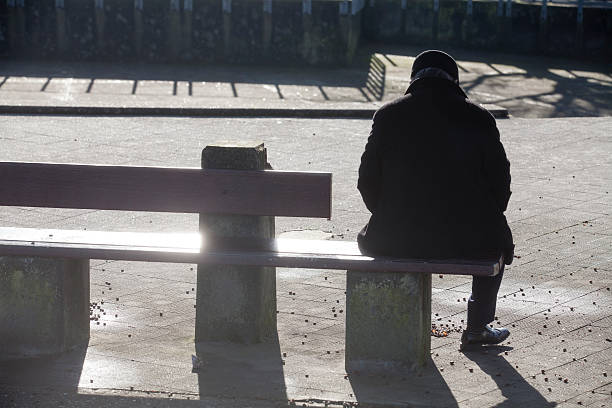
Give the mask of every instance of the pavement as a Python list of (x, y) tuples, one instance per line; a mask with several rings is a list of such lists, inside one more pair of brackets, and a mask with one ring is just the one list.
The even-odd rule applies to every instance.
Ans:
[[(0, 113), (23, 114), (65, 114), (215, 116), (245, 116), (346, 117), (369, 118), (380, 105), (403, 94), (407, 86), (414, 57), (421, 50), (417, 48), (379, 45), (362, 48), (351, 66), (340, 68), (257, 66), (216, 66), (86, 62), (20, 61), (4, 60), (0, 66)], [(612, 67), (608, 64), (543, 57), (485, 53), (448, 49), (458, 60), (461, 84), (472, 100), (481, 103), (501, 117), (509, 114), (516, 117), (612, 116)]]
[[(433, 277), (432, 322), (449, 336), (432, 338), (431, 365), (422, 373), (400, 378), (344, 376), (344, 335), (345, 273), (336, 271), (278, 269), (278, 341), (262, 346), (207, 345), (198, 351), (208, 357), (201, 373), (192, 373), (191, 355), (197, 353), (194, 341), (195, 265), (92, 261), (91, 299), (98, 321), (92, 321), (90, 347), (55, 359), (11, 363), (0, 366), (0, 406), (15, 407), (80, 406), (196, 406), (192, 400), (214, 407), (299, 405), (327, 406), (448, 406), (471, 407), (494, 406), (611, 406), (612, 297), (610, 293), (612, 261), (610, 132), (612, 117), (551, 119), (510, 119), (497, 121), (512, 165), (513, 189), (508, 215), (517, 243), (517, 258), (507, 271), (500, 292), (496, 324), (508, 326), (513, 334), (503, 346), (466, 354), (457, 351), (471, 279), (460, 276)], [(209, 144), (235, 140), (266, 143), (270, 161), (276, 169), (333, 171), (334, 175), (333, 220), (278, 218), (277, 233), (323, 238), (352, 240), (369, 216), (356, 191), (356, 167), (370, 127), (369, 120), (325, 119), (19, 116), (0, 115), (1, 160), (16, 160), (182, 166), (198, 166), (202, 147)], [(198, 222), (193, 215), (69, 210), (2, 208), (0, 215), (3, 225), (35, 227), (140, 231), (196, 231)]]
[[(0, 407), (273, 407), (277, 406), (340, 407), (543, 407), (612, 406), (612, 220), (609, 212), (612, 207), (612, 118), (601, 103), (590, 115), (604, 117), (522, 118), (507, 105), (512, 118), (497, 121), (511, 165), (513, 193), (507, 214), (516, 242), (516, 259), (506, 272), (500, 291), (495, 325), (507, 326), (513, 334), (503, 345), (463, 354), (457, 350), (472, 280), (463, 276), (433, 276), (432, 327), (445, 335), (432, 338), (431, 360), (425, 370), (400, 376), (346, 375), (344, 368), (344, 315), (346, 275), (343, 271), (277, 269), (278, 338), (267, 344), (245, 346), (219, 343), (194, 343), (196, 265), (105, 261), (92, 261), (91, 282), (92, 321), (89, 347), (59, 356), (0, 363)], [(329, 171), (334, 174), (332, 220), (277, 218), (277, 235), (352, 240), (369, 216), (356, 190), (357, 166), (369, 132), (370, 120), (339, 118), (287, 118), (27, 115), (0, 115), (0, 160), (199, 167), (201, 150), (210, 143), (265, 141), (271, 163), (276, 169)], [(320, 85), (330, 100), (301, 97), (319, 88), (308, 69), (304, 82), (289, 88), (299, 75), (278, 80), (282, 95), (261, 97), (261, 87), (273, 84), (274, 72), (233, 81), (238, 95), (183, 97), (184, 103), (158, 92), (174, 82), (155, 73), (164, 67), (151, 67), (152, 95), (137, 93), (124, 95), (129, 104), (151, 106), (235, 103), (237, 108), (252, 102), (254, 108), (309, 106), (341, 109), (342, 104), (377, 104), (385, 101), (332, 100), (331, 95), (360, 91), (350, 84), (350, 71), (337, 70), (338, 77)], [(128, 231), (197, 232), (196, 215), (0, 207), (0, 222), (5, 226)], [(100, 66), (55, 64), (68, 72), (58, 79), (54, 75), (45, 88), (22, 89), (54, 64), (7, 63), (1, 67), (0, 103), (49, 104), (66, 97), (65, 106), (84, 106), (85, 102), (102, 106), (121, 99), (95, 78), (90, 92), (61, 89), (66, 82), (80, 83), (88, 70), (114, 71)], [(580, 104), (565, 104), (565, 110), (553, 103), (553, 111), (541, 108), (539, 116), (572, 116)], [(393, 64), (386, 65), (385, 91), (390, 93), (393, 88)], [(530, 92), (515, 83), (511, 90), (495, 90), (502, 96)], [(204, 356), (202, 369), (192, 373), (192, 353)], [(117, 67), (119, 89), (131, 80)], [(398, 70), (404, 57), (386, 54)], [(603, 85), (602, 100), (610, 100), (610, 85)], [(605, 83), (610, 74), (591, 72)], [(216, 68), (230, 79), (239, 74)], [(286, 89), (295, 89), (294, 101), (290, 100)], [(246, 89), (257, 89), (251, 98)]]

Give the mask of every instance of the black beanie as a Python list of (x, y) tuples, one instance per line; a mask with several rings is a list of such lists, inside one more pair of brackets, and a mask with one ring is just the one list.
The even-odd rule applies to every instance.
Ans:
[(413, 64), (411, 74), (411, 80), (416, 79), (420, 72), (428, 68), (436, 68), (442, 70), (450, 76), (448, 79), (458, 84), (459, 80), (458, 69), (456, 62), (450, 55), (442, 51), (436, 50), (428, 50), (419, 54), (416, 58)]

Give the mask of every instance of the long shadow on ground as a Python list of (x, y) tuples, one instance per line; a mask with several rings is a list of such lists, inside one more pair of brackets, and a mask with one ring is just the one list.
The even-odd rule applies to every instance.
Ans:
[[(443, 49), (448, 52), (458, 61), (466, 61), (486, 64), (489, 72), (476, 75), (476, 79), (464, 81), (462, 76), (470, 71), (459, 62), (460, 84), (471, 98), (476, 97), (478, 102), (496, 104), (507, 108), (511, 115), (519, 117), (579, 117), (608, 116), (612, 114), (612, 82), (610, 78), (610, 67), (604, 63), (567, 58), (552, 58), (546, 57), (487, 52), (454, 48), (449, 46)], [(382, 44), (370, 44), (365, 52), (377, 52), (387, 59), (393, 56), (414, 57), (425, 48), (413, 46), (401, 46)], [(495, 65), (503, 65), (513, 68), (505, 73)], [(483, 88), (487, 93), (482, 93)]]
[(458, 407), (457, 401), (431, 358), (425, 368), (418, 372), (402, 374), (382, 375), (350, 374), (349, 379), (359, 406), (383, 407), (388, 406), (431, 407), (443, 407), (447, 408)]
[(201, 367), (197, 369), (199, 390), (200, 397), (213, 397), (238, 398), (253, 401), (265, 401), (275, 405), (287, 405), (287, 395), (279, 342), (276, 336), (271, 342), (245, 345), (232, 343), (202, 342), (196, 344), (196, 352)]
[[(223, 408), (244, 406), (259, 407), (279, 407), (288, 405), (278, 338), (268, 343), (252, 345), (221, 343), (196, 343), (196, 352), (202, 363), (197, 371), (199, 392), (187, 392), (155, 391), (156, 387), (144, 390), (139, 387), (128, 387), (121, 385), (131, 373), (122, 374), (122, 368), (113, 366), (113, 361), (102, 359), (101, 363), (109, 366), (96, 368), (104, 375), (96, 377), (96, 382), (107, 383), (98, 389), (94, 383), (85, 388), (79, 389), (87, 351), (85, 347), (60, 355), (41, 358), (6, 361), (0, 364), (0, 407), (101, 407), (181, 407), (212, 406)], [(107, 384), (119, 384), (114, 387)]]
[(545, 397), (526, 381), (520, 373), (503, 357), (502, 353), (513, 349), (512, 347), (504, 346), (495, 346), (491, 347), (484, 347), (471, 351), (465, 352), (465, 356), (478, 365), (482, 371), (486, 373), (494, 380), (502, 394), (507, 399), (494, 407), (515, 407), (519, 406), (530, 407), (554, 407), (557, 403), (548, 402)]

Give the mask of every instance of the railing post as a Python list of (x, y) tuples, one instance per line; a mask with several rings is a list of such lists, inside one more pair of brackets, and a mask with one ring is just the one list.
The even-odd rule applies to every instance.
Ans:
[(64, 54), (68, 48), (66, 32), (65, 13), (65, 4), (64, 0), (55, 0), (56, 26), (56, 32), (57, 50), (60, 55)]
[(400, 32), (400, 36), (403, 37), (406, 35), (406, 31), (407, 29), (406, 24), (407, 4), (407, 0), (401, 0), (400, 6), (401, 10)]
[(104, 0), (94, 0), (95, 23), (96, 31), (96, 39), (98, 51), (99, 54), (103, 54), (105, 49), (105, 21)]
[(502, 46), (505, 42), (506, 39), (504, 27), (504, 0), (497, 0), (497, 41), (498, 45)]
[(349, 4), (350, 13), (349, 20), (349, 30), (347, 42), (347, 46), (346, 63), (349, 64), (351, 63), (355, 54), (361, 35), (361, 12), (365, 5), (365, 0), (352, 0)]
[(224, 53), (226, 58), (231, 57), (231, 20), (232, 0), (222, 0), (223, 30)]
[(464, 30), (464, 42), (468, 45), (470, 45), (472, 41), (473, 23), (473, 0), (467, 0), (466, 11), (467, 16), (465, 21)]
[(19, 49), (17, 45), (17, 20), (16, 13), (17, 15), (16, 4), (16, 0), (7, 0), (8, 13), (8, 17), (7, 26), (9, 48), (12, 53)]
[(265, 54), (269, 53), (272, 34), (272, 0), (263, 0), (262, 3), (263, 25), (262, 34), (262, 38), (263, 50)]
[(504, 25), (505, 29), (505, 34), (507, 37), (507, 43), (511, 43), (512, 37), (512, 1), (514, 0), (506, 0), (505, 19)]
[(433, 0), (433, 11), (432, 32), (432, 40), (434, 44), (437, 44), (438, 40), (439, 24), (439, 15), (440, 1), (438, 0)]
[(313, 51), (312, 36), (312, 0), (302, 0), (302, 19), (303, 31), (302, 50), (301, 54), (303, 59), (309, 63), (317, 62), (312, 60)]
[(167, 47), (166, 45), (167, 56), (169, 60), (174, 61), (178, 57), (180, 50), (181, 28), (180, 0), (169, 0), (169, 9), (167, 33)]
[(134, 0), (134, 16), (133, 37), (135, 54), (139, 57), (143, 56), (142, 55), (142, 49), (143, 27), (143, 0)]
[(583, 15), (583, 10), (584, 0), (578, 0), (577, 6), (576, 35), (576, 47), (578, 54), (582, 54), (584, 50), (584, 38)]
[(504, 0), (498, 0), (497, 3), (497, 17), (500, 18), (504, 16)]
[(545, 52), (547, 48), (548, 42), (548, 19), (547, 0), (542, 0), (540, 12), (538, 39), (538, 44), (540, 51)]
[(348, 45), (350, 36), (351, 26), (350, 6), (350, 2), (345, 0), (338, 3), (338, 23), (341, 35), (342, 40), (348, 51)]
[(22, 53), (25, 45), (25, 16), (24, 9), (25, 5), (24, 0), (7, 0), (8, 14), (7, 31), (9, 42), (9, 47), (11, 52)]
[(191, 52), (192, 50), (192, 32), (193, 10), (193, 0), (184, 0), (183, 10), (182, 39), (182, 49), (184, 57), (188, 59), (192, 58)]
[[(196, 342), (207, 341), (226, 341), (244, 343), (253, 343), (272, 340), (276, 332), (276, 284), (275, 267), (198, 265), (195, 337)], [(275, 230), (274, 217), (263, 216), (200, 214), (200, 228), (204, 241), (214, 242), (215, 238), (237, 238), (270, 239), (274, 238)], [(263, 144), (240, 146), (207, 146), (202, 153), (202, 169), (214, 169), (261, 170), (266, 169), (267, 153)]]

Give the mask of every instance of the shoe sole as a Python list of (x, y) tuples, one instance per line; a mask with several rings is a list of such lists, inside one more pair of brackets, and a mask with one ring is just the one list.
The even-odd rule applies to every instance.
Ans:
[(510, 333), (508, 333), (508, 334), (496, 342), (483, 343), (471, 343), (463, 344), (465, 343), (460, 343), (459, 351), (471, 351), (479, 349), (488, 346), (494, 345), (498, 345), (504, 341), (508, 338)]

